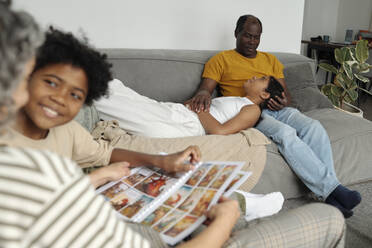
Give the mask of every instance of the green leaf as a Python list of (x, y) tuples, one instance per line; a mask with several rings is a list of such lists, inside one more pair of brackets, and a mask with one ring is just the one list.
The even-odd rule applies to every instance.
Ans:
[(351, 66), (347, 63), (343, 63), (342, 66), (348, 78), (351, 80), (353, 79), (353, 75)]
[(350, 90), (354, 90), (358, 88), (358, 85), (356, 83), (352, 85), (349, 89)]
[(356, 50), (355, 54), (357, 59), (360, 63), (364, 63), (368, 58), (369, 54), (368, 45), (368, 41), (366, 40), (359, 40), (356, 45)]
[(355, 61), (356, 59), (356, 55), (355, 57), (356, 51), (355, 47), (348, 47), (350, 52), (350, 54), (349, 54), (351, 58), (347, 59), (350, 60), (351, 60)]
[(322, 86), (321, 91), (324, 95), (329, 96), (331, 93), (331, 84), (326, 84)]
[(355, 85), (356, 85), (356, 84), (355, 80), (349, 79), (347, 75), (344, 73), (342, 74), (338, 74), (336, 77), (336, 78), (340, 84), (344, 89), (348, 89)]
[(325, 63), (320, 63), (319, 66), (320, 68), (329, 72), (337, 74), (338, 71), (336, 67), (332, 65)]
[(353, 101), (349, 95), (347, 94), (344, 99), (345, 102), (352, 103)]
[(347, 93), (350, 97), (352, 100), (353, 101), (357, 100), (358, 96), (358, 92), (355, 90), (348, 90)]
[(345, 75), (340, 73), (338, 74), (337, 74), (335, 78), (335, 82), (334, 82), (335, 84), (340, 86), (346, 89), (347, 88), (345, 80), (345, 77), (348, 78), (345, 76), (343, 76)]
[(332, 96), (328, 96), (329, 100), (331, 101), (334, 106), (340, 107), (340, 103), (338, 97), (331, 95)]
[(345, 90), (341, 87), (334, 85), (332, 85), (331, 88), (331, 93), (335, 96), (339, 97), (342, 96), (342, 95), (344, 91)]
[(360, 73), (367, 73), (370, 71), (369, 67), (370, 69), (370, 65), (367, 63), (362, 63), (359, 65), (359, 69)]
[(371, 82), (370, 81), (370, 79), (361, 75), (357, 74), (354, 74), (355, 77), (359, 80), (365, 83)]
[(341, 48), (337, 48), (334, 50), (334, 54), (336, 61), (340, 64), (342, 64), (345, 60), (346, 62), (346, 58), (350, 56), (347, 55), (349, 55), (349, 51), (347, 47), (342, 47), (344, 48), (339, 49)]

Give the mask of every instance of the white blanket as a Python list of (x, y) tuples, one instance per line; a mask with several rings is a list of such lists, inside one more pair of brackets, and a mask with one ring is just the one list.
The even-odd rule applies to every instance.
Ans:
[(141, 95), (126, 86), (118, 79), (115, 79), (109, 83), (109, 92), (110, 94), (108, 98), (103, 98), (95, 102), (95, 106), (99, 112), (100, 118), (104, 120), (110, 120), (114, 119), (119, 121), (120, 127), (129, 133), (142, 136), (161, 138), (196, 136), (205, 135), (205, 132), (196, 114), (188, 109), (183, 104), (175, 103), (170, 103), (160, 102)]

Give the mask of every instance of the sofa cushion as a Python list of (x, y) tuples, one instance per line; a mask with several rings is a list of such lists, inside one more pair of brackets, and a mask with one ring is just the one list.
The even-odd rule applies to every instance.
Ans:
[(292, 101), (291, 106), (297, 108), (301, 111), (304, 112), (319, 108), (332, 108), (332, 104), (327, 97), (320, 93), (315, 82), (314, 77), (313, 69), (311, 64), (307, 62), (300, 62), (296, 63), (292, 63), (285, 66), (284, 70), (285, 80), (289, 91), (292, 97)]
[(299, 63), (293, 63), (286, 65), (283, 72), (285, 77), (285, 79), (288, 89), (290, 92), (294, 90), (302, 89), (308, 87), (318, 88), (317, 87), (317, 86), (314, 79), (314, 73), (312, 68), (310, 64), (305, 62), (305, 63), (301, 62)]
[(292, 99), (291, 106), (296, 108), (303, 112), (311, 111), (311, 110), (323, 108), (333, 108), (333, 106), (329, 99), (321, 93), (320, 92), (317, 88), (309, 87), (305, 87), (305, 88), (294, 90), (291, 93)]
[(113, 63), (113, 68), (115, 72), (115, 78), (119, 79), (126, 85), (140, 94), (159, 101), (165, 101), (181, 103), (191, 98), (197, 90), (201, 81), (201, 75), (206, 61), (218, 51), (168, 50), (158, 50), (154, 49), (148, 50), (138, 49), (106, 49), (108, 50), (101, 50), (107, 54), (110, 62)]
[(371, 168), (372, 162), (372, 122), (366, 119), (347, 114), (337, 109), (321, 109), (305, 113), (310, 117), (319, 120), (326, 130), (330, 138), (336, 171), (340, 181), (346, 184), (354, 184), (354, 183), (367, 181), (372, 179), (372, 172)]
[(90, 132), (94, 129), (95, 125), (99, 120), (99, 116), (98, 112), (94, 106), (95, 105), (90, 106), (84, 105), (82, 109), (80, 110), (78, 114), (78, 115), (73, 119), (79, 123)]

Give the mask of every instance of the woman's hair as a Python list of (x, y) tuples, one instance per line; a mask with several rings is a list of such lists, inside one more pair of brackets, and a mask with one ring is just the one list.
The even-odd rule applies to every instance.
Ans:
[(68, 64), (81, 69), (84, 71), (88, 79), (88, 90), (87, 97), (84, 104), (91, 105), (95, 99), (96, 100), (102, 96), (107, 95), (108, 87), (108, 82), (112, 80), (113, 78), (111, 70), (112, 65), (107, 60), (106, 54), (102, 54), (89, 46), (85, 36), (82, 41), (77, 38), (70, 32), (63, 32), (52, 27), (50, 27), (46, 34), (45, 42), (43, 44), (38, 50), (36, 58), (36, 63), (34, 68), (34, 72), (44, 67), (55, 64)]
[(43, 35), (39, 27), (34, 20), (29, 14), (20, 11), (18, 12), (11, 10), (10, 5), (10, 1), (0, 0), (0, 128), (3, 128), (12, 118), (15, 114), (12, 95), (13, 92), (20, 82), (20, 77), (23, 73), (26, 64), (34, 56), (36, 49), (43, 41)]
[(282, 86), (274, 77), (270, 76), (268, 86), (268, 87), (264, 90), (270, 94), (270, 97), (264, 101), (261, 105), (261, 107), (262, 109), (267, 108), (267, 107), (269, 100), (273, 98), (275, 101), (277, 96), (281, 98), (282, 98), (282, 93), (284, 90)]

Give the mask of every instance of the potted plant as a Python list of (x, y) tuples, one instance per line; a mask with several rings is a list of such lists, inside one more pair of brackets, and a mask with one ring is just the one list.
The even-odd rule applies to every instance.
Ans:
[(351, 107), (356, 107), (352, 105), (357, 99), (359, 90), (365, 91), (366, 93), (370, 94), (370, 92), (359, 86), (357, 81), (364, 83), (369, 82), (369, 79), (363, 76), (362, 73), (367, 73), (372, 66), (365, 62), (369, 57), (368, 40), (359, 40), (354, 47), (344, 47), (335, 49), (334, 53), (335, 59), (339, 64), (338, 68), (332, 65), (325, 63), (320, 63), (319, 67), (327, 71), (335, 74), (334, 81), (323, 86), (321, 90), (330, 100), (334, 106), (338, 107), (344, 110)]

